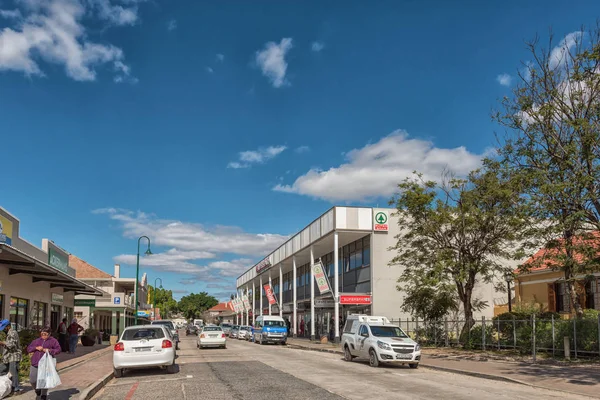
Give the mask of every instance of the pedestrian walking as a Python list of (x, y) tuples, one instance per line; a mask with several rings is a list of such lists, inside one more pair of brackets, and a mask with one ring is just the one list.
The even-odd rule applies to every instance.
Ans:
[(0, 342), (3, 363), (8, 363), (9, 371), (12, 381), (12, 388), (11, 393), (18, 393), (23, 390), (19, 385), (19, 367), (22, 356), (22, 352), (18, 332), (12, 328), (10, 321), (6, 319), (0, 321), (0, 331), (4, 331), (6, 334), (6, 339), (4, 342)]
[(40, 337), (29, 344), (27, 350), (31, 357), (31, 365), (29, 378), (30, 382), (36, 393), (36, 400), (47, 400), (48, 393), (48, 389), (37, 389), (38, 364), (44, 354), (46, 353), (50, 356), (54, 357), (61, 352), (60, 345), (56, 339), (51, 336), (51, 331), (49, 328), (45, 328), (40, 331)]
[(58, 329), (58, 340), (61, 347), (61, 351), (64, 352), (69, 352), (68, 341), (67, 336), (68, 338), (68, 329), (67, 318), (63, 318), (62, 322), (59, 324)]
[(77, 319), (73, 318), (71, 322), (71, 324), (68, 329), (69, 339), (69, 353), (74, 354), (79, 338), (79, 333), (85, 329), (82, 326), (77, 323)]

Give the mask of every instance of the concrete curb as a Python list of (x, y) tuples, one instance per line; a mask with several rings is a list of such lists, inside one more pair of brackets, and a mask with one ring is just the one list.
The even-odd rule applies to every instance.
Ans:
[(310, 351), (319, 352), (323, 352), (342, 355), (345, 354), (340, 350), (321, 348), (315, 348), (294, 344), (289, 344), (288, 342), (287, 347), (290, 348), (303, 350)]
[(77, 398), (79, 400), (89, 400), (105, 386), (108, 382), (112, 380), (113, 376), (112, 370), (111, 372), (105, 375), (105, 376), (86, 388), (81, 392)]

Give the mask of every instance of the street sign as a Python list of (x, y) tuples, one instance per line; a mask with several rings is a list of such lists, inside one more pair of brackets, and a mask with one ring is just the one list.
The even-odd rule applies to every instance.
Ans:
[(121, 298), (119, 297), (114, 297), (113, 302), (116, 305), (120, 305), (121, 303)]
[(270, 284), (265, 284), (264, 287), (265, 293), (270, 304), (272, 305), (277, 303), (275, 296), (273, 293), (272, 288)]
[(340, 304), (349, 305), (367, 305), (372, 303), (372, 297), (369, 295), (340, 295)]
[(323, 265), (320, 260), (319, 262), (314, 263), (312, 269), (313, 267), (313, 273), (320, 292), (322, 294), (332, 291), (330, 289), (329, 283), (324, 270)]
[(388, 222), (389, 216), (387, 211), (380, 211), (376, 213), (375, 214), (373, 227), (374, 231), (385, 232), (389, 231), (389, 226)]
[(316, 309), (317, 308), (334, 308), (335, 304), (335, 303), (334, 299), (315, 299), (314, 304)]

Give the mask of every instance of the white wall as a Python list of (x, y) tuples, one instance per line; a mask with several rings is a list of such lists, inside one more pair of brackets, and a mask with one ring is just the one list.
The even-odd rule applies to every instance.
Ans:
[(62, 306), (62, 314), (60, 320), (64, 315), (64, 307), (74, 308), (74, 297), (73, 292), (63, 293), (62, 288), (50, 288), (50, 283), (42, 282), (33, 283), (30, 275), (23, 274), (9, 275), (9, 268), (4, 266), (0, 266), (0, 281), (2, 281), (2, 287), (0, 290), (0, 294), (4, 295), (3, 314), (4, 318), (9, 318), (10, 306), (10, 297), (16, 297), (29, 300), (28, 319), (29, 317), (28, 325), (32, 317), (31, 309), (34, 301), (38, 301), (48, 304), (47, 310), (46, 321), (49, 325), (50, 319), (50, 309), (52, 293), (63, 294), (63, 304), (55, 303), (53, 304)]

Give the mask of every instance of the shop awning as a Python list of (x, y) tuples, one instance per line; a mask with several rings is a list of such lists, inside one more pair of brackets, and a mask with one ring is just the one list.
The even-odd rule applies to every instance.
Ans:
[(0, 242), (0, 265), (7, 267), (9, 271), (9, 275), (24, 274), (32, 276), (32, 282), (45, 282), (50, 283), (50, 288), (62, 288), (64, 292), (73, 292), (76, 294), (85, 294), (89, 295), (102, 296), (103, 292), (78, 280), (75, 278), (53, 267), (46, 263), (42, 262), (11, 246)]

